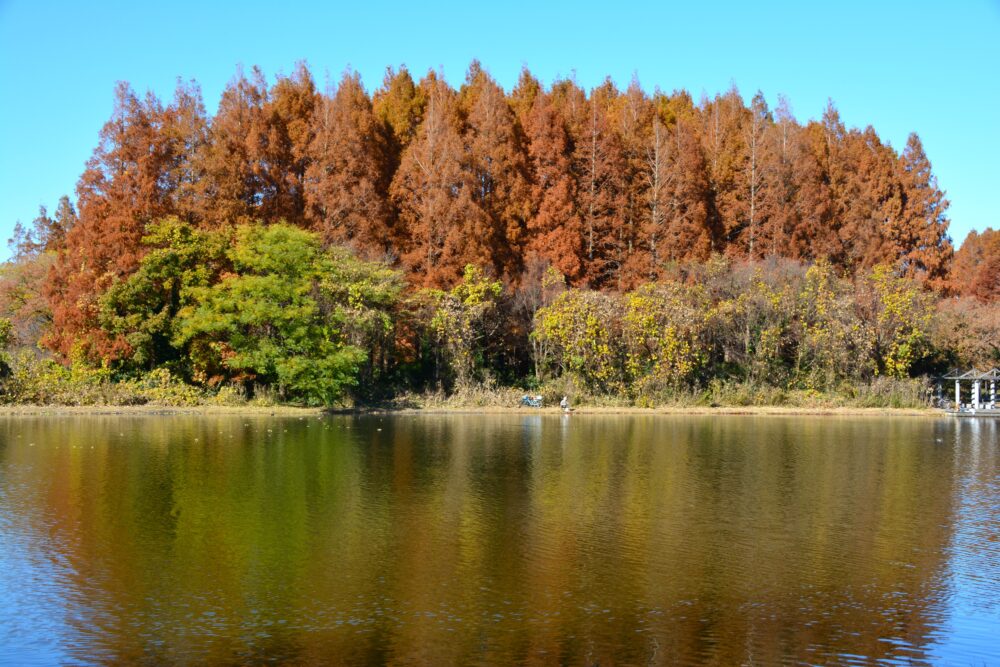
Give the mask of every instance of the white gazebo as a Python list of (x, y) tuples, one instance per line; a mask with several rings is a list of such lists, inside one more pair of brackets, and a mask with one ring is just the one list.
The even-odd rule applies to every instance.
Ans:
[[(997, 384), (1000, 379), (1000, 370), (994, 368), (984, 372), (974, 369), (968, 371), (954, 370), (943, 376), (940, 380), (954, 381), (954, 402), (953, 413), (1000, 413), (997, 407), (996, 392)], [(967, 383), (970, 389), (963, 402), (963, 383)]]

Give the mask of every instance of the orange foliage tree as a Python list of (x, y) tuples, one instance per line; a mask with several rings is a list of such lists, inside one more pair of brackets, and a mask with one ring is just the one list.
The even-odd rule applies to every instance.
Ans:
[(524, 69), (515, 88), (508, 93), (475, 61), (458, 91), (433, 71), (417, 85), (406, 68), (388, 69), (380, 87), (369, 96), (357, 74), (347, 73), (327, 96), (319, 93), (304, 63), (269, 84), (260, 70), (239, 71), (223, 92), (215, 116), (206, 114), (197, 83), (179, 83), (172, 102), (164, 107), (152, 94), (140, 98), (124, 83), (115, 90), (115, 109), (77, 186), (79, 220), (70, 229), (55, 229), (47, 249), (52, 265), (45, 291), (53, 322), (45, 343), (66, 357), (77, 347), (93, 359), (106, 360), (124, 352), (124, 343), (96, 327), (94, 304), (110, 284), (133, 273), (146, 250), (141, 242), (150, 223), (170, 215), (201, 228), (230, 229), (249, 222), (288, 223), (319, 231), (327, 244), (349, 244), (363, 254), (396, 262), (416, 286), (453, 287), (469, 263), (516, 287), (551, 266), (576, 287), (622, 291), (665, 277), (677, 263), (706, 260), (713, 252), (756, 261), (766, 258), (825, 259), (848, 277), (884, 263), (932, 288), (996, 299), (1000, 252), (974, 235), (956, 258), (962, 281), (949, 278), (952, 255), (946, 200), (919, 139), (913, 134), (899, 153), (871, 129), (847, 129), (831, 102), (818, 120), (799, 123), (782, 97), (773, 111), (759, 92), (747, 103), (735, 88), (696, 104), (685, 91), (647, 93), (636, 80), (621, 92), (609, 78), (588, 93), (570, 78), (545, 86)]

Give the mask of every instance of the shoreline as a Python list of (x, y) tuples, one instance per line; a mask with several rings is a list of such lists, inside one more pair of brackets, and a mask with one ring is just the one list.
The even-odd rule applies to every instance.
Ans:
[[(887, 416), (932, 417), (946, 416), (942, 411), (932, 408), (872, 408), (856, 407), (736, 406), (705, 407), (669, 406), (649, 408), (629, 407), (580, 406), (572, 408), (572, 415), (592, 415), (705, 416), (709, 415), (744, 416)], [(479, 414), (562, 415), (562, 410), (557, 407), (536, 408), (512, 407), (437, 407), (431, 408), (372, 410), (366, 411), (375, 414), (399, 414), (408, 415), (431, 414)]]
[[(560, 415), (563, 411), (557, 407), (536, 408), (496, 406), (478, 406), (411, 408), (316, 408), (289, 406), (158, 406), (151, 405), (131, 406), (65, 406), (9, 405), (0, 407), (0, 417), (33, 416), (150, 416), (193, 415), (216, 416), (316, 417), (326, 415), (519, 415)], [(944, 417), (949, 415), (936, 408), (897, 408), (769, 406), (736, 406), (704, 407), (670, 406), (649, 408), (629, 407), (580, 406), (572, 409), (573, 415), (622, 415), (703, 416), (707, 415), (780, 416), (859, 416)]]
[(238, 416), (319, 416), (329, 411), (324, 408), (311, 408), (291, 406), (275, 406), (271, 407), (251, 406), (165, 406), (149, 405), (127, 406), (102, 405), (84, 406), (8, 405), (0, 406), (0, 417), (29, 416), (141, 416), (202, 415), (223, 416), (227, 415)]

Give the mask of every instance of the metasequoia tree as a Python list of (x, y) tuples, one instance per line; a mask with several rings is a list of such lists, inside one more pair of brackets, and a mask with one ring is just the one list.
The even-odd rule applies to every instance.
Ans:
[(470, 255), (469, 260), (484, 266), (492, 266), (497, 274), (515, 278), (520, 274), (526, 222), (530, 208), (527, 172), (528, 167), (515, 117), (505, 99), (503, 91), (489, 75), (474, 63), (462, 92), (465, 104), (467, 160), (472, 199), (479, 213), (473, 220), (483, 220), (486, 228), (469, 230), (479, 243), (469, 245), (484, 253), (478, 257)]
[(390, 188), (390, 193), (398, 210), (402, 236), (401, 259), (415, 283), (428, 286), (442, 286), (455, 283), (467, 263), (475, 263), (472, 258), (482, 258), (483, 232), (487, 225), (485, 217), (473, 200), (473, 191), (457, 115), (455, 94), (442, 78), (432, 72), (420, 83), (428, 102), (416, 136), (404, 152)]
[(609, 118), (611, 104), (618, 94), (610, 80), (593, 91), (585, 106), (581, 119), (574, 123), (575, 137), (574, 170), (579, 178), (578, 205), (584, 228), (584, 275), (588, 284), (594, 287), (616, 287), (621, 268), (621, 233), (624, 209), (622, 176), (625, 172), (624, 156), (620, 140)]
[(797, 259), (828, 258), (835, 261), (839, 255), (839, 239), (836, 229), (836, 217), (833, 197), (827, 171), (827, 142), (822, 126), (812, 121), (799, 132), (792, 159), (792, 169), (795, 181), (795, 224), (788, 238), (788, 256)]
[(116, 90), (115, 109), (77, 186), (79, 220), (68, 200), (52, 218), (44, 211), (31, 231), (15, 227), (16, 261), (50, 263), (44, 294), (53, 320), (46, 343), (67, 358), (75, 349), (93, 360), (112, 361), (129, 352), (126, 339), (99, 325), (97, 305), (112, 284), (129, 279), (149, 249), (141, 243), (151, 222), (171, 215), (195, 229), (226, 231), (251, 222), (304, 226), (319, 232), (325, 248), (346, 243), (365, 256), (387, 258), (405, 271), (412, 285), (452, 288), (470, 263), (509, 285), (536, 284), (550, 267), (572, 286), (623, 292), (668, 277), (680, 263), (706, 260), (715, 253), (756, 262), (784, 257), (810, 262), (823, 259), (848, 279), (883, 264), (931, 289), (945, 288), (984, 299), (996, 298), (998, 259), (972, 244), (960, 261), (962, 280), (949, 279), (952, 249), (948, 235), (947, 203), (916, 134), (898, 152), (871, 129), (847, 129), (831, 101), (818, 119), (799, 124), (782, 97), (772, 112), (760, 92), (746, 103), (735, 88), (695, 105), (686, 91), (648, 94), (635, 79), (621, 92), (610, 79), (588, 92), (570, 78), (545, 86), (526, 69), (508, 93), (475, 61), (458, 91), (432, 71), (417, 85), (406, 68), (388, 69), (380, 88), (369, 97), (356, 74), (347, 73), (330, 95), (320, 95), (304, 63), (269, 84), (260, 70), (239, 71), (223, 91), (215, 117), (208, 117), (196, 82), (179, 82), (169, 105), (134, 93), (125, 83)]
[(539, 97), (544, 95), (545, 91), (541, 83), (531, 73), (525, 66), (521, 72), (517, 83), (507, 98), (509, 104), (513, 111), (518, 122), (522, 128), (526, 128), (530, 122), (529, 118)]
[(421, 121), (426, 101), (425, 90), (415, 84), (409, 72), (404, 66), (397, 71), (387, 67), (382, 86), (373, 95), (373, 109), (376, 117), (389, 127), (393, 153), (397, 157), (409, 144), (416, 134), (417, 127)]
[(767, 148), (765, 134), (771, 122), (771, 116), (762, 93), (758, 91), (752, 99), (749, 116), (743, 129), (746, 148), (746, 156), (743, 166), (743, 175), (745, 183), (745, 229), (741, 236), (745, 239), (747, 257), (751, 259), (760, 254), (759, 250), (755, 253), (755, 242), (759, 234), (758, 227), (762, 225), (761, 218), (766, 219), (768, 211), (765, 202), (767, 198), (765, 191), (770, 183), (766, 176), (766, 164), (765, 153)]
[(197, 83), (178, 81), (172, 102), (165, 108), (161, 132), (167, 158), (164, 174), (167, 189), (171, 197), (171, 208), (174, 214), (192, 223), (204, 221), (205, 203), (202, 199), (204, 172), (200, 163), (200, 155), (207, 149), (209, 141), (209, 120), (203, 103), (201, 90)]
[(312, 77), (304, 63), (300, 62), (292, 76), (280, 76), (272, 87), (262, 110), (263, 125), (257, 137), (261, 160), (254, 161), (253, 168), (264, 187), (263, 196), (257, 207), (257, 217), (269, 221), (285, 220), (299, 225), (304, 222), (305, 199), (304, 194), (305, 173), (309, 162), (309, 147), (312, 142), (314, 114), (318, 96)]
[(1000, 254), (994, 250), (985, 260), (974, 275), (971, 285), (971, 294), (984, 302), (995, 302), (1000, 300)]
[(849, 241), (844, 238), (842, 232), (846, 212), (853, 204), (849, 197), (847, 183), (850, 172), (849, 159), (847, 152), (847, 130), (832, 100), (828, 100), (820, 124), (823, 141), (819, 154), (827, 185), (832, 207), (830, 246), (825, 255), (842, 266)]
[(263, 108), (267, 98), (266, 82), (261, 71), (254, 67), (248, 80), (241, 68), (223, 91), (217, 112), (211, 122), (208, 141), (196, 158), (197, 167), (202, 173), (201, 186), (202, 218), (209, 227), (230, 226), (249, 222), (255, 218), (257, 209), (268, 194), (257, 164), (262, 158), (262, 145), (266, 134)]
[(889, 239), (893, 246), (896, 261), (907, 275), (936, 286), (942, 285), (947, 276), (948, 266), (953, 250), (947, 231), (949, 223), (946, 214), (948, 203), (932, 172), (930, 162), (917, 135), (912, 133), (899, 160), (900, 180), (902, 187), (902, 212), (895, 224), (890, 226)]
[(876, 135), (869, 128), (863, 132), (851, 131), (846, 134), (842, 154), (846, 172), (844, 183), (843, 199), (850, 204), (842, 207), (839, 235), (844, 248), (843, 263), (851, 272), (891, 260), (884, 237), (885, 221), (898, 214), (899, 195), (895, 173), (895, 163), (890, 151), (886, 151)]
[(44, 206), (40, 206), (38, 216), (33, 220), (31, 228), (26, 228), (18, 221), (15, 225), (12, 236), (8, 241), (8, 246), (15, 259), (34, 257), (43, 252), (55, 252), (63, 247), (66, 235), (76, 223), (76, 210), (68, 196), (63, 195), (60, 199), (53, 217), (48, 215), (48, 209)]
[(737, 88), (733, 87), (723, 95), (718, 95), (710, 102), (703, 102), (701, 114), (701, 133), (712, 191), (713, 215), (722, 234), (722, 240), (728, 250), (729, 244), (736, 244), (746, 226), (746, 187), (744, 165), (747, 159), (743, 130), (747, 113)]
[(676, 91), (670, 95), (657, 94), (653, 99), (655, 111), (648, 129), (645, 151), (645, 177), (648, 185), (647, 196), (648, 216), (642, 229), (644, 238), (648, 240), (653, 266), (651, 271), (661, 276), (665, 264), (686, 260), (704, 260), (719, 242), (718, 235), (709, 216), (712, 196), (704, 154), (698, 131), (698, 114), (688, 93)]
[(384, 255), (390, 252), (394, 244), (390, 234), (391, 212), (387, 196), (390, 175), (388, 164), (386, 126), (376, 118), (371, 102), (363, 88), (358, 73), (345, 72), (333, 96), (325, 96), (317, 106), (314, 133), (310, 147), (305, 186), (306, 218), (311, 228), (319, 232), (327, 244), (350, 244), (365, 254)]
[(710, 216), (711, 189), (701, 144), (696, 134), (697, 129), (693, 122), (680, 118), (675, 121), (671, 134), (671, 149), (667, 161), (665, 226), (663, 244), (664, 250), (657, 255), (667, 261), (707, 259), (711, 252), (719, 248), (721, 232)]
[(786, 97), (779, 96), (779, 102), (773, 113), (773, 122), (768, 125), (764, 136), (765, 148), (763, 156), (763, 176), (767, 183), (765, 202), (763, 206), (767, 212), (767, 216), (758, 227), (759, 238), (756, 244), (759, 249), (759, 255), (767, 257), (788, 256), (790, 235), (796, 224), (796, 210), (794, 204), (796, 195), (792, 156), (792, 147), (797, 138), (797, 127)]
[(257, 220), (273, 221), (284, 220), (303, 225), (305, 205), (304, 183), (313, 131), (313, 116), (318, 97), (312, 78), (304, 64), (299, 64), (292, 76), (280, 76), (269, 91), (263, 74), (256, 66), (248, 79), (241, 68), (223, 92), (217, 112), (210, 125), (207, 144), (191, 165), (200, 177), (201, 217), (209, 227), (230, 226)]
[(983, 301), (996, 301), (1000, 296), (1000, 232), (988, 228), (980, 234), (973, 230), (955, 253), (950, 284), (950, 292), (964, 296), (974, 296)]
[(666, 160), (666, 135), (655, 116), (653, 104), (634, 77), (626, 91), (615, 100), (616, 129), (621, 138), (624, 166), (622, 196), (623, 208), (616, 247), (619, 256), (615, 262), (621, 266), (618, 279), (619, 287), (627, 289), (656, 278), (658, 271), (657, 245), (663, 224), (663, 201)]
[(171, 149), (175, 144), (165, 140), (163, 107), (151, 93), (141, 100), (126, 83), (116, 87), (114, 114), (101, 130), (100, 141), (77, 186), (79, 221), (66, 233), (65, 244), (51, 273), (47, 294), (52, 307), (54, 325), (46, 343), (66, 356), (76, 347), (91, 357), (99, 357), (112, 351), (116, 344), (102, 333), (95, 321), (97, 299), (115, 278), (127, 275), (134, 271), (144, 251), (141, 241), (149, 222), (171, 212), (171, 181), (166, 177), (174, 160)]
[(573, 284), (579, 283), (583, 276), (583, 256), (584, 240), (582, 222), (576, 206), (577, 196), (577, 182), (572, 171), (573, 161), (572, 144), (563, 119), (553, 102), (552, 95), (543, 94), (536, 97), (526, 120), (525, 128), (531, 171), (531, 212), (527, 224), (528, 235), (525, 246), (526, 264), (537, 258), (553, 266)]
[(669, 130), (658, 117), (654, 116), (650, 124), (642, 152), (642, 171), (645, 183), (645, 214), (641, 228), (642, 243), (649, 255), (646, 277), (653, 279), (657, 277), (664, 252), (663, 248), (672, 174), (669, 169), (671, 154), (671, 139)]

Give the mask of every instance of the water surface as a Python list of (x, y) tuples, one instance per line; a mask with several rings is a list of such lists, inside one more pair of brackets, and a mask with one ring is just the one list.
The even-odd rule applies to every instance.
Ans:
[(8, 417), (0, 420), (0, 663), (170, 663), (636, 664), (925, 663), (980, 665), (1000, 662), (1000, 421), (923, 418), (419, 415), (391, 417), (280, 418), (195, 416)]

